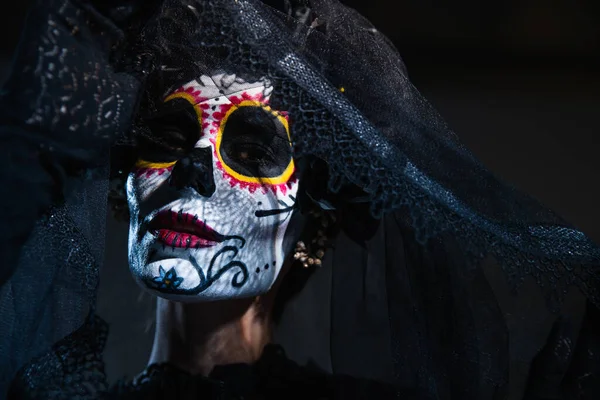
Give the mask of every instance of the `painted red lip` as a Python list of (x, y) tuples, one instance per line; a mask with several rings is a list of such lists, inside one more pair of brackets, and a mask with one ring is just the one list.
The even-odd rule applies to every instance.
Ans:
[(181, 212), (163, 211), (157, 214), (152, 220), (149, 225), (149, 231), (154, 233), (161, 242), (168, 246), (180, 248), (201, 248), (212, 247), (224, 240), (224, 236), (219, 233), (202, 221), (198, 220), (198, 216), (193, 215)]

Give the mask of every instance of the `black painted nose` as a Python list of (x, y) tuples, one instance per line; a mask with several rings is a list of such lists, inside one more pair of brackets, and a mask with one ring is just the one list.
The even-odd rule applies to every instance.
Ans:
[(204, 148), (195, 148), (185, 157), (181, 159), (175, 164), (170, 177), (170, 184), (178, 189), (182, 189), (188, 187), (192, 188), (201, 195), (205, 197), (211, 197), (216, 190), (213, 174), (213, 167), (211, 146)]

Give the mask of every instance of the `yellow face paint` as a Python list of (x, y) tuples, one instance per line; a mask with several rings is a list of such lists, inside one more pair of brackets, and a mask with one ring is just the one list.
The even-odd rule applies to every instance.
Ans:
[[(183, 99), (189, 102), (193, 107), (196, 114), (199, 125), (197, 126), (202, 127), (202, 111), (195, 97), (191, 94), (187, 92), (177, 92), (170, 95), (165, 98), (164, 103), (166, 103), (172, 100), (179, 98)], [(177, 161), (169, 162), (156, 162), (148, 161), (143, 159), (139, 159), (134, 166), (134, 168), (141, 169), (163, 169), (168, 168), (174, 166)]]
[(156, 163), (147, 161), (140, 159), (135, 163), (135, 168), (159, 169), (161, 169), (168, 168), (176, 164), (177, 161), (161, 163)]
[(241, 174), (229, 166), (224, 160), (221, 154), (221, 145), (223, 136), (223, 132), (228, 120), (232, 113), (242, 107), (260, 107), (274, 115), (285, 129), (291, 147), (291, 140), (289, 130), (289, 126), (287, 118), (279, 113), (274, 111), (268, 106), (256, 100), (244, 100), (230, 108), (225, 114), (220, 123), (215, 142), (216, 150), (216, 154), (220, 165), (226, 173), (234, 179), (242, 183), (258, 184), (279, 185), (287, 183), (292, 176), (295, 170), (294, 162), (291, 158), (289, 163), (281, 174), (275, 177), (250, 176)]

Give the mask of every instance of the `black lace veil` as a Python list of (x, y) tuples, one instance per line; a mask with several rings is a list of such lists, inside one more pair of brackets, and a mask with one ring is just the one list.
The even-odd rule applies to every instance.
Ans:
[[(449, 232), (456, 237), (466, 257), (476, 260), (491, 255), (498, 259), (515, 286), (529, 274), (547, 289), (548, 301), (560, 303), (561, 295), (569, 285), (576, 284), (594, 303), (598, 303), (598, 273), (594, 267), (600, 254), (596, 246), (582, 233), (533, 199), (496, 178), (465, 148), (439, 115), (410, 82), (398, 52), (385, 37), (360, 15), (336, 1), (309, 1), (310, 14), (302, 21), (272, 9), (261, 2), (248, 1), (218, 2), (166, 2), (163, 7), (169, 10), (146, 32), (140, 52), (154, 61), (155, 74), (151, 75), (160, 93), (217, 66), (227, 72), (247, 77), (267, 76), (273, 84), (273, 106), (289, 112), (293, 122), (292, 133), (296, 157), (324, 159), (328, 167), (328, 192), (334, 194), (348, 186), (358, 187), (362, 191), (351, 199), (339, 197), (340, 201), (369, 203), (371, 214), (376, 217), (393, 210), (405, 209), (410, 217), (417, 241), (422, 243)], [(539, 264), (538, 268), (526, 268), (531, 263)], [(197, 68), (183, 68), (188, 62)]]
[[(398, 52), (382, 34), (360, 15), (335, 0), (310, 0), (273, 8), (259, 0), (166, 0), (138, 40), (130, 44), (120, 65), (126, 72), (148, 76), (134, 128), (118, 140), (118, 147), (134, 154), (137, 140), (151, 135), (144, 121), (158, 109), (165, 93), (201, 75), (212, 76), (215, 70), (249, 79), (268, 78), (272, 108), (288, 112), (295, 155), (306, 179), (302, 189), (315, 204), (336, 209), (341, 221), (341, 231), (325, 258), (323, 267), (310, 276), (297, 279), (306, 283), (298, 294), (286, 303), (276, 335), (295, 359), (314, 362), (326, 370), (382, 380), (417, 389), (427, 398), (493, 399), (516, 393), (540, 396), (547, 391), (557, 390), (582, 396), (593, 396), (600, 348), (597, 327), (600, 298), (600, 250), (585, 235), (533, 199), (496, 178), (463, 145), (411, 83)], [(84, 210), (66, 209), (71, 221), (90, 221), (91, 204), (77, 197)], [(102, 240), (86, 235), (86, 227), (78, 227), (78, 238), (87, 238), (95, 252)], [(126, 174), (128, 163), (113, 158), (113, 175)], [(108, 188), (95, 184), (91, 197), (102, 200)], [(549, 330), (530, 337), (526, 331), (541, 324)], [(54, 277), (44, 283), (48, 290), (58, 282)], [(43, 333), (47, 340), (39, 348), (57, 338)], [(40, 254), (40, 249), (25, 250), (24, 254)], [(56, 251), (65, 251), (60, 241)]]

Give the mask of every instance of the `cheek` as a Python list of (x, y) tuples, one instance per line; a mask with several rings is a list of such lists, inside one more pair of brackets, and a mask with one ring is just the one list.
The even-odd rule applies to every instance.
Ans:
[[(281, 235), (279, 231), (288, 218), (288, 212), (281, 213), (273, 212), (294, 206), (294, 202), (287, 197), (277, 195), (266, 187), (252, 192), (245, 188), (237, 186), (232, 186), (228, 180), (220, 177), (217, 183), (217, 192), (205, 203), (197, 203), (197, 212), (205, 214), (208, 220), (213, 220), (229, 234), (241, 235), (249, 239), (248, 248), (253, 247), (252, 243), (260, 243), (264, 246)], [(260, 216), (261, 212), (273, 213), (267, 216)]]
[(132, 199), (138, 203), (142, 202), (156, 190), (161, 186), (166, 183), (171, 174), (173, 167), (169, 166), (170, 167), (158, 168), (134, 168), (128, 177), (127, 190), (128, 200), (131, 204)]
[(272, 186), (266, 187), (260, 193), (256, 192), (250, 195), (256, 197), (258, 208), (252, 213), (252, 217), (255, 224), (261, 226), (265, 235), (269, 235), (270, 239), (280, 240), (285, 233), (296, 205), (296, 196), (298, 188), (297, 182), (287, 186), (284, 192)]

